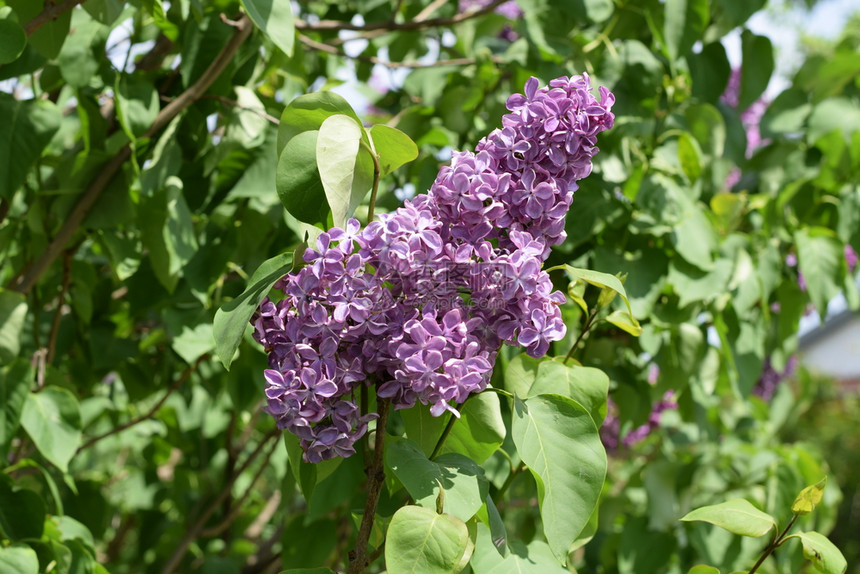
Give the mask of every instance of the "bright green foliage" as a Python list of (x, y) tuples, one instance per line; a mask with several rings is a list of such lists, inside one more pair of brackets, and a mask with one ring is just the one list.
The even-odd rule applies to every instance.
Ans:
[[(855, 469), (849, 464), (856, 419), (841, 396), (823, 408), (826, 387), (802, 369), (764, 401), (757, 386), (767, 366), (781, 372), (797, 352), (799, 320), (840, 294), (857, 310), (860, 298), (845, 247), (860, 251), (860, 26), (851, 22), (837, 42), (809, 43), (805, 60), (782, 93), (768, 94), (758, 142), (740, 115), (761, 97), (775, 72), (775, 46), (746, 25), (765, 0), (643, 0), (638, 2), (518, 0), (524, 16), (510, 20), (492, 9), (459, 14), (457, 2), (230, 0), (86, 0), (80, 3), (0, 0), (0, 570), (5, 572), (285, 572), (321, 574), (346, 571), (363, 521), (370, 474), (380, 481), (380, 501), (370, 517), (365, 572), (597, 572), (625, 574), (748, 572), (775, 537), (784, 536), (758, 572), (789, 574), (806, 567), (839, 574), (858, 561)], [(567, 240), (554, 248), (544, 268), (569, 300), (561, 307), (568, 333), (540, 360), (503, 346), (488, 390), (436, 419), (425, 405), (391, 413), (385, 429), (373, 422), (351, 458), (308, 464), (296, 436), (282, 433), (263, 409), (266, 360), (248, 321), (280, 276), (304, 265), (303, 252), (325, 228), (356, 218), (392, 210), (409, 191), (426, 192), (451, 150), (470, 150), (502, 121), (506, 99), (534, 75), (541, 81), (583, 72), (615, 94), (615, 127), (601, 135), (592, 175), (581, 181), (566, 221)], [(739, 29), (741, 66), (736, 108), (723, 99), (732, 69), (722, 39)], [(371, 474), (377, 441), (385, 435), (380, 472)], [(371, 385), (364, 408), (380, 412)], [(670, 391), (674, 407), (652, 415)], [(796, 533), (778, 531), (797, 516)], [(812, 438), (824, 435), (832, 442), (820, 449)]]
[(418, 572), (425, 572), (429, 574), (453, 574), (459, 572), (468, 561), (471, 551), (469, 534), (466, 524), (454, 517), (444, 514), (437, 514), (434, 510), (415, 506), (404, 506), (395, 513), (388, 528), (385, 555), (388, 571), (394, 574)]
[(726, 502), (716, 505), (699, 508), (685, 515), (681, 520), (688, 521), (703, 521), (712, 523), (733, 533), (744, 536), (757, 537), (763, 536), (777, 527), (775, 519), (769, 515), (756, 508), (750, 503), (743, 499), (733, 499)]

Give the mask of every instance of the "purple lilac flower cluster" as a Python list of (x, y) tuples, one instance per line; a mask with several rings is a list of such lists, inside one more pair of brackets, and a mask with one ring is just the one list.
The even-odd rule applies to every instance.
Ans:
[(766, 359), (762, 372), (752, 392), (755, 395), (766, 401), (770, 401), (773, 397), (780, 383), (792, 376), (797, 368), (798, 364), (797, 356), (792, 355), (786, 363), (785, 369), (781, 372), (776, 370), (772, 364), (770, 358)]
[(618, 407), (610, 396), (607, 400), (607, 415), (600, 429), (600, 436), (605, 448), (611, 452), (617, 451), (620, 445), (630, 448), (643, 440), (659, 427), (662, 413), (668, 410), (674, 410), (678, 407), (673, 390), (667, 390), (661, 400), (653, 406), (647, 423), (643, 424), (629, 432), (622, 439)]
[(600, 103), (591, 95), (588, 76), (557, 79), (541, 90), (535, 77), (527, 81), (525, 95), (511, 95), (503, 125), (479, 143), (476, 152), (456, 153), (450, 166), (442, 168), (430, 191), (362, 228), (354, 219), (319, 236), (315, 248), (304, 251), (305, 266), (275, 284), (285, 297), (277, 302), (266, 299), (251, 319), (255, 338), (268, 352), (269, 368), (265, 372), (268, 409), (279, 425), (298, 436), (309, 463), (354, 453), (354, 442), (364, 434), (375, 413), (361, 413), (354, 396), (360, 386), (376, 382), (378, 396), (392, 401), (394, 408), (409, 408), (420, 400), (437, 417), (448, 411), (459, 417), (456, 405), (486, 388), (500, 344), (522, 345), (532, 357), (539, 357), (566, 334), (559, 307), (566, 299), (541, 268), (552, 246), (564, 240), (564, 218), (579, 179), (590, 174), (597, 134), (613, 125), (613, 96), (602, 87)]

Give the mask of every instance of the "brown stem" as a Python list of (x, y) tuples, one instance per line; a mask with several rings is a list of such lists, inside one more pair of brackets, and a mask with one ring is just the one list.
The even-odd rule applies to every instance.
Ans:
[[(390, 69), (409, 68), (427, 68), (447, 66), (465, 66), (475, 64), (477, 60), (473, 58), (461, 58), (438, 60), (429, 63), (414, 61), (395, 62), (384, 60), (374, 56), (351, 56), (347, 54), (333, 45), (326, 43), (314, 40), (303, 34), (299, 33), (297, 35), (300, 42), (313, 49), (321, 51), (338, 56), (355, 60), (367, 62), (384, 66)], [(492, 61), (499, 63), (502, 62), (502, 58), (492, 57)]]
[(82, 3), (85, 0), (67, 0), (60, 2), (53, 0), (47, 0), (44, 5), (44, 9), (24, 26), (25, 33), (29, 37), (45, 24), (55, 20), (63, 14), (71, 10), (76, 6)]
[(797, 520), (798, 516), (795, 513), (789, 523), (781, 533), (770, 543), (748, 574), (754, 574), (756, 571), (763, 563), (766, 559), (777, 547), (781, 545), (789, 531)]
[(371, 533), (381, 490), (384, 483), (383, 456), (385, 435), (390, 403), (388, 399), (383, 399), (378, 396), (379, 416), (375, 433), (374, 456), (372, 466), (368, 469), (367, 496), (364, 512), (356, 541), (355, 549), (350, 553), (350, 557), (347, 574), (360, 574), (368, 564), (367, 557), (367, 547)]
[(185, 382), (198, 367), (202, 361), (207, 359), (211, 356), (205, 353), (192, 365), (187, 368), (165, 393), (159, 401), (144, 414), (133, 419), (100, 435), (93, 437), (77, 449), (76, 455), (104, 439), (118, 433), (151, 418), (164, 404), (169, 397)]
[(421, 19), (417, 18), (405, 22), (399, 23), (390, 20), (369, 23), (362, 25), (356, 25), (349, 22), (333, 20), (325, 20), (312, 24), (300, 19), (295, 19), (295, 25), (297, 30), (312, 32), (349, 30), (362, 32), (366, 32), (379, 30), (387, 32), (398, 31), (412, 31), (430, 28), (452, 26), (473, 18), (479, 17), (492, 12), (493, 10), (507, 0), (495, 0), (486, 6), (478, 10), (459, 13), (452, 17), (446, 17)]
[(57, 301), (57, 307), (55, 311), (49, 336), (48, 346), (46, 360), (46, 364), (52, 364), (56, 348), (56, 343), (66, 297), (71, 281), (71, 263), (76, 247), (74, 247), (65, 251), (63, 261), (63, 269), (61, 285), (61, 291)]
[(261, 441), (241, 466), (230, 478), (215, 500), (211, 502), (203, 513), (189, 530), (172, 555), (162, 570), (162, 574), (169, 574), (173, 572), (182, 560), (192, 542), (200, 535), (206, 522), (213, 513), (230, 494), (235, 481), (249, 467), (262, 451), (268, 442), (281, 432), (277, 429), (272, 429)]
[(582, 330), (565, 357), (563, 362), (566, 363), (572, 358), (578, 346), (586, 334), (591, 328), (594, 325), (597, 314), (597, 310), (594, 310), (589, 316)]
[(214, 537), (219, 535), (231, 525), (238, 517), (243, 505), (253, 490), (254, 486), (268, 466), (268, 462), (279, 442), (275, 440), (266, 455), (264, 461), (253, 477), (246, 490), (239, 499), (234, 502), (229, 513), (219, 524), (210, 528), (201, 531), (199, 537)]
[[(43, 253), (17, 282), (13, 289), (22, 293), (28, 293), (47, 269), (65, 248), (98, 198), (122, 166), (131, 156), (131, 146), (127, 143), (112, 160), (105, 165), (67, 217), (64, 224)], [(227, 66), (238, 49), (251, 33), (253, 26), (249, 18), (244, 13), (235, 24), (235, 33), (207, 69), (195, 83), (161, 110), (152, 125), (143, 137), (152, 139), (162, 130), (180, 113), (201, 97)]]

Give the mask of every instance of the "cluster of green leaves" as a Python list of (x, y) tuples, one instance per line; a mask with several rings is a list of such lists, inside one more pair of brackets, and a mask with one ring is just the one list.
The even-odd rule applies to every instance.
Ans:
[[(803, 489), (791, 505), (792, 519), (784, 529), (780, 532), (775, 518), (757, 508), (744, 499), (734, 499), (720, 504), (699, 508), (689, 513), (680, 520), (687, 521), (702, 521), (711, 523), (737, 535), (752, 537), (761, 537), (772, 531), (772, 540), (751, 570), (743, 572), (752, 574), (776, 548), (793, 538), (801, 541), (804, 557), (811, 561), (817, 570), (826, 574), (843, 574), (847, 568), (847, 563), (843, 555), (826, 537), (815, 531), (788, 533), (798, 517), (810, 514), (822, 500), (826, 477), (817, 483)], [(719, 574), (719, 570), (706, 566), (696, 566), (687, 574)]]
[[(468, 400), (460, 420), (434, 419), (421, 407), (391, 415), (383, 461), (386, 476), (369, 540), (373, 570), (556, 572), (572, 569), (623, 574), (684, 571), (704, 561), (728, 572), (749, 566), (762, 552), (762, 541), (678, 522), (692, 508), (745, 498), (784, 524), (795, 493), (828, 472), (819, 454), (801, 440), (779, 441), (810, 405), (784, 385), (769, 403), (751, 394), (766, 361), (781, 371), (798, 346), (798, 322), (811, 304), (821, 311), (837, 292), (857, 306), (857, 290), (842, 254), (846, 244), (860, 251), (860, 92), (855, 33), (804, 63), (788, 89), (771, 102), (760, 126), (766, 143), (749, 154), (739, 112), (720, 100), (731, 71), (721, 38), (742, 26), (741, 110), (761, 96), (775, 67), (771, 42), (742, 28), (764, 0), (519, 1), (525, 16), (514, 22), (490, 10), (458, 15), (456, 3), (379, 1), (193, 0), (84, 0), (79, 6), (36, 0), (0, 0), (0, 329), (0, 572), (231, 572), (344, 566), (363, 518), (365, 473), (362, 456), (316, 466), (303, 463), (295, 440), (281, 448), (271, 418), (261, 412), (265, 356), (249, 337), (245, 320), (314, 230), (367, 214), (361, 202), (375, 192), (375, 210), (395, 208), (398, 188), (428, 189), (446, 148), (468, 149), (500, 122), (506, 98), (534, 74), (543, 81), (584, 70), (616, 94), (616, 126), (602, 138), (594, 172), (579, 189), (567, 225), (568, 240), (550, 257), (558, 287), (571, 295), (563, 311), (569, 333), (542, 362), (503, 348), (489, 393)], [(596, 434), (613, 399), (622, 436), (647, 421), (653, 404), (672, 388), (680, 405), (645, 442), (605, 454)], [(799, 518), (805, 530), (826, 533), (833, 527), (840, 488), (830, 483), (815, 514)], [(795, 573), (804, 562), (802, 545), (785, 545), (761, 569)], [(332, 91), (352, 74), (374, 107), (356, 112)], [(409, 69), (382, 95), (366, 87), (380, 77), (379, 60)], [(729, 190), (725, 178), (737, 168), (743, 177)], [(365, 41), (357, 56), (344, 45)]]

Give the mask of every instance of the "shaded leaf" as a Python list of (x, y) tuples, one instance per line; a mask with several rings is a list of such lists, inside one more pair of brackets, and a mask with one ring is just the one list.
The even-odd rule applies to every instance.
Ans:
[(0, 9), (0, 65), (9, 63), (15, 60), (22, 54), (27, 43), (27, 38), (25, 33), (19, 22), (16, 14), (10, 6), (2, 6)]
[(215, 341), (215, 350), (226, 369), (229, 369), (234, 354), (249, 323), (250, 318), (276, 281), (288, 273), (292, 265), (293, 253), (289, 252), (278, 255), (263, 262), (251, 276), (247, 283), (246, 289), (236, 298), (221, 305), (214, 317), (213, 330)]
[(60, 127), (62, 115), (58, 107), (52, 102), (45, 100), (20, 101), (8, 94), (0, 92), (0, 116), (3, 120), (0, 124), (0, 197), (9, 200), (17, 189), (24, 183), (27, 173), (40, 157), (43, 150)]
[(0, 459), (5, 460), (12, 440), (19, 427), (21, 410), (29, 392), (30, 385), (34, 377), (34, 370), (27, 359), (18, 359), (0, 370)]

